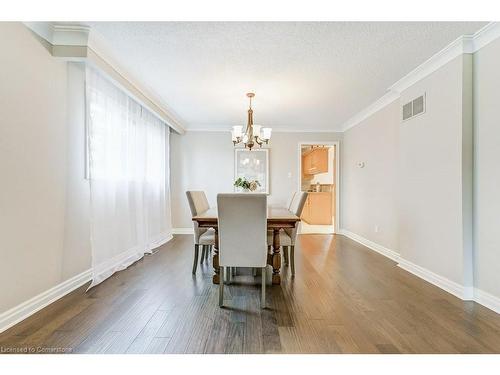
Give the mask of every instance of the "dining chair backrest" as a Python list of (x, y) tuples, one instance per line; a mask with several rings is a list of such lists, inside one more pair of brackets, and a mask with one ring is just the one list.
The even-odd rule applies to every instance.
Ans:
[(204, 191), (186, 191), (186, 193), (188, 200), (192, 216), (194, 216), (203, 212), (209, 209), (209, 204)]
[(222, 267), (252, 267), (261, 268), (266, 266), (267, 262), (267, 195), (261, 194), (242, 193), (240, 194), (218, 194), (217, 199), (218, 218), (219, 258), (219, 265)]
[(291, 204), (290, 211), (292, 211), (295, 215), (300, 217), (301, 214), (307, 198), (308, 193), (306, 192), (300, 192), (296, 193), (293, 200)]
[(289, 209), (290, 210), (295, 196), (296, 194), (295, 190), (293, 193), (292, 191), (292, 193), (287, 201), (286, 205), (287, 209)]
[[(299, 192), (296, 193), (290, 209), (296, 216), (300, 217), (307, 198), (308, 192)], [(285, 232), (289, 235), (292, 245), (295, 245), (295, 242), (301, 222), (300, 221), (296, 223), (294, 228), (285, 228)]]
[[(195, 216), (209, 209), (209, 204), (204, 191), (186, 191), (186, 194), (191, 212), (192, 216)], [(199, 244), (200, 236), (208, 230), (205, 228), (199, 228), (199, 223), (193, 220), (194, 240), (194, 244)]]

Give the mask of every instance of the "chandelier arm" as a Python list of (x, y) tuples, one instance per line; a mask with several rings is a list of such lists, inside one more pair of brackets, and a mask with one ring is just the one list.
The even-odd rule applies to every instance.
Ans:
[[(267, 145), (269, 143), (270, 134), (270, 128), (264, 128), (269, 131), (265, 133), (269, 135), (269, 137), (265, 138), (261, 138), (261, 134), (254, 134), (253, 115), (252, 102), (252, 98), (256, 95), (253, 93), (247, 93), (247, 97), (249, 98), (248, 119), (247, 125), (245, 130), (243, 134), (241, 134), (241, 126), (233, 127), (233, 144), (235, 146), (238, 144), (243, 143), (245, 147), (251, 150), (257, 143), (261, 148), (264, 143)], [(261, 126), (258, 126), (258, 133), (260, 133)], [(240, 136), (236, 136), (234, 133), (240, 134)], [(236, 130), (234, 130), (235, 128), (240, 128)]]

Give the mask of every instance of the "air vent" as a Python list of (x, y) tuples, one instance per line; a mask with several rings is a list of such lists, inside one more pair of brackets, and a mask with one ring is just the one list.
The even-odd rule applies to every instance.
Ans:
[(421, 114), (425, 112), (425, 94), (424, 94), (409, 102), (403, 105), (403, 121), (409, 120), (409, 119), (413, 117)]
[(406, 120), (412, 117), (412, 102), (406, 103), (408, 104), (403, 105), (403, 120)]

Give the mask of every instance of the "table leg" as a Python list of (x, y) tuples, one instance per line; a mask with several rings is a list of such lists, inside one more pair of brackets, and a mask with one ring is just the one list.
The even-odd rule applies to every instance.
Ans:
[(215, 231), (215, 240), (213, 256), (213, 265), (214, 271), (213, 280), (213, 284), (219, 284), (220, 278), (219, 258), (218, 241), (218, 229), (216, 226)]
[(272, 263), (273, 271), (272, 280), (272, 284), (279, 285), (281, 280), (280, 273), (281, 264), (280, 243), (279, 228), (273, 228), (273, 246)]

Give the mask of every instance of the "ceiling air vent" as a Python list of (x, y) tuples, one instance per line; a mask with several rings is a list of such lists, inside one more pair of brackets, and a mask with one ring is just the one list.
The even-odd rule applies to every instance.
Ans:
[(413, 117), (421, 114), (425, 112), (425, 94), (424, 94), (409, 102), (403, 105), (403, 121), (405, 121)]

